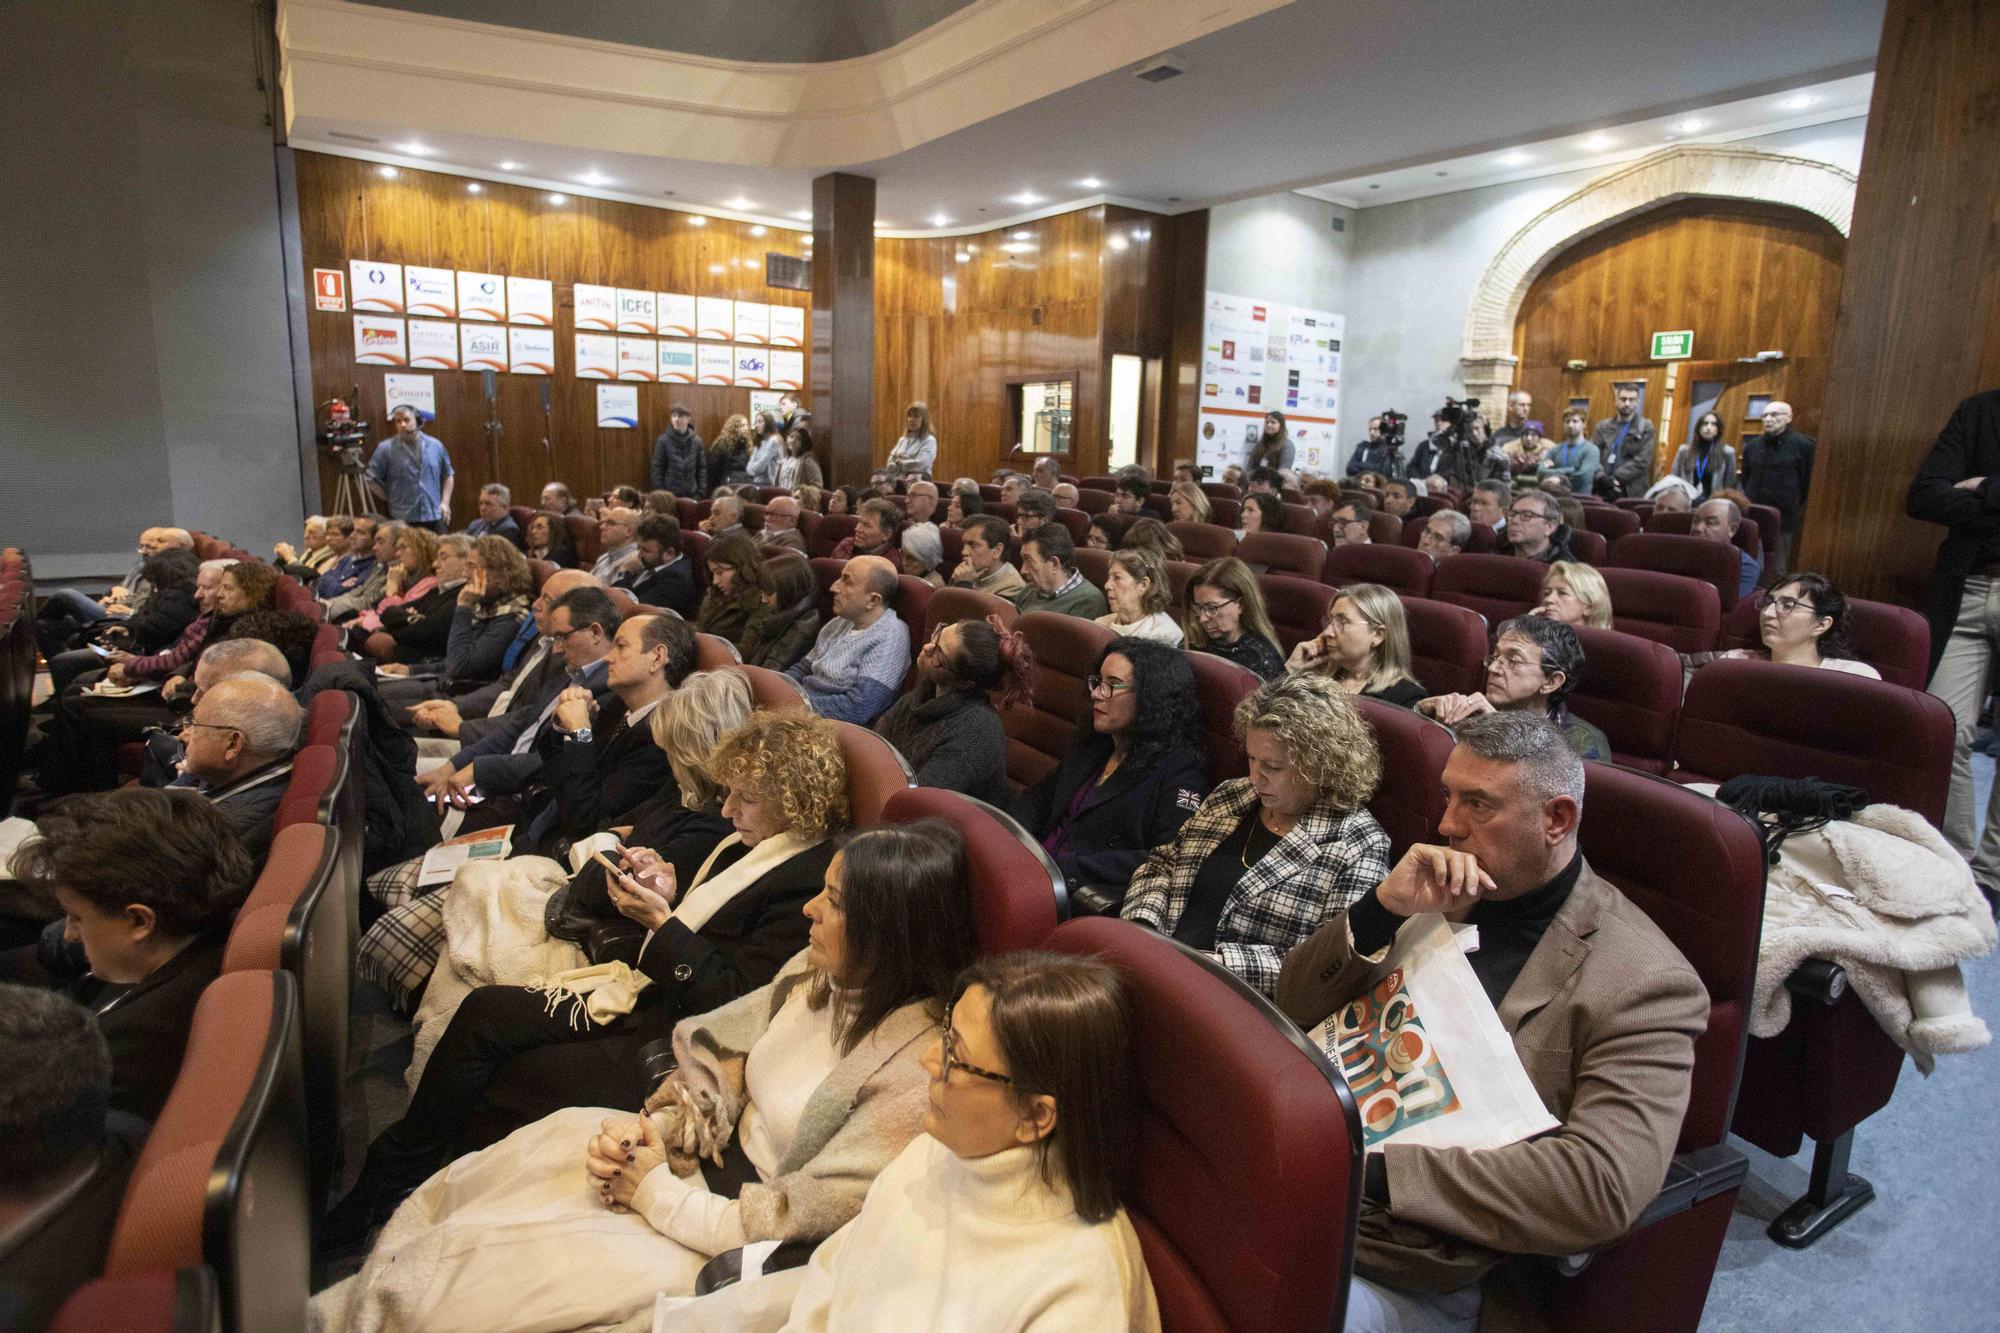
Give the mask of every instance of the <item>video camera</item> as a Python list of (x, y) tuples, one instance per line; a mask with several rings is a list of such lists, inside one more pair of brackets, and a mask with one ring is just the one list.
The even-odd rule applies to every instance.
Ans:
[(334, 398), (322, 404), (323, 420), (317, 437), (332, 453), (336, 465), (344, 471), (357, 472), (362, 470), (361, 454), (369, 435), (369, 423), (354, 419), (350, 408), (345, 400)]
[(1379, 414), (1379, 434), (1381, 439), (1393, 448), (1401, 446), (1404, 442), (1408, 416), (1393, 409), (1387, 409)]
[(1480, 406), (1480, 400), (1476, 398), (1460, 400), (1447, 396), (1444, 404), (1438, 414), (1447, 426), (1462, 432), (1466, 425), (1470, 414), (1475, 413)]

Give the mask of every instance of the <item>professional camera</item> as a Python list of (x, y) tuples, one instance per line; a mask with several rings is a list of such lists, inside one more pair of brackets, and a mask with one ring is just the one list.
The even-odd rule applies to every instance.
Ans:
[(1379, 414), (1379, 432), (1381, 439), (1392, 447), (1398, 447), (1404, 442), (1408, 416), (1392, 409), (1387, 409)]
[(1468, 416), (1479, 408), (1480, 400), (1476, 398), (1458, 400), (1448, 396), (1438, 414), (1447, 426), (1462, 430), (1467, 422)]
[(344, 471), (358, 472), (362, 469), (361, 454), (369, 435), (369, 422), (355, 420), (346, 401), (335, 397), (322, 405), (323, 417), (318, 439), (329, 449), (337, 466)]

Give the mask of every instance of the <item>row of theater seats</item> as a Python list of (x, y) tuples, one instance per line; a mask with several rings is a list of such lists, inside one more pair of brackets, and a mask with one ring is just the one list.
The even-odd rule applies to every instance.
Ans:
[(33, 697), (36, 651), (33, 626), (35, 604), (32, 568), (26, 556), (15, 548), (0, 549), (0, 820), (11, 815), (22, 764)]

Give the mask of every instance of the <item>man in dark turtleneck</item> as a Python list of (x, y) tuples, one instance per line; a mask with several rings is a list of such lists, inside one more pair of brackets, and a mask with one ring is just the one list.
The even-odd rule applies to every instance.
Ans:
[(1378, 981), (1396, 932), (1407, 918), (1432, 911), (1477, 927), (1477, 942), (1468, 959), (1558, 1129), (1526, 1141), (1480, 1151), (1395, 1144), (1368, 1157), (1347, 1329), (1470, 1329), (1479, 1317), (1481, 1280), (1513, 1254), (1566, 1255), (1602, 1247), (1627, 1233), (1666, 1179), (1687, 1102), (1694, 1038), (1706, 1025), (1708, 997), (1695, 971), (1645, 914), (1588, 867), (1577, 845), (1585, 781), (1582, 765), (1551, 721), (1528, 711), (1499, 711), (1463, 721), (1443, 775), (1448, 807), (1438, 829), (1446, 845), (1413, 845), (1384, 881), (1288, 955), (1275, 992), (1280, 1008), (1304, 1027), (1314, 1026)]

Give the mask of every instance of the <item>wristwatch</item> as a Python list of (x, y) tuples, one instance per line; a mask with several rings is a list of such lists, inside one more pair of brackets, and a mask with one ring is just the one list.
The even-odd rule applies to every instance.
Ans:
[(593, 739), (593, 730), (589, 725), (568, 733), (568, 739), (577, 742), (590, 743)]

